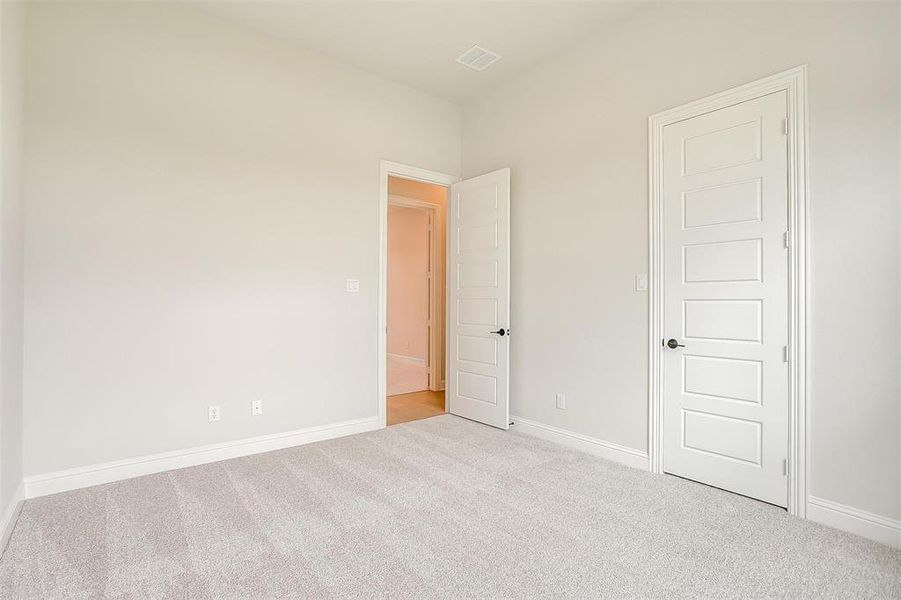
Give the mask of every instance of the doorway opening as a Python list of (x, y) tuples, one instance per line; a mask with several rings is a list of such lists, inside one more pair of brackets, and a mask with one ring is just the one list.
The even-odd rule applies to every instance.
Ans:
[[(510, 168), (504, 168), (464, 180), (455, 176), (382, 160), (380, 164), (379, 237), (378, 403), (379, 419), (385, 425), (428, 417), (445, 412), (502, 429), (510, 427), (509, 383), (510, 379)], [(389, 324), (389, 210), (391, 206), (433, 209), (431, 264), (437, 269), (429, 284), (431, 303), (427, 364), (427, 389), (416, 393), (431, 396), (431, 409), (419, 410), (429, 403), (397, 394), (389, 401), (389, 352), (403, 356), (403, 341), (400, 352), (389, 351), (389, 330), (397, 331), (397, 323)], [(421, 184), (437, 186), (437, 201), (417, 198), (399, 188), (417, 187)], [(415, 412), (404, 406), (389, 419), (389, 405), (400, 406), (405, 399), (417, 406)], [(420, 373), (419, 386), (424, 384)]]
[(387, 302), (386, 363), (387, 426), (435, 416), (446, 412), (445, 393), (445, 305), (446, 225), (448, 186), (390, 175), (388, 179), (387, 236)]

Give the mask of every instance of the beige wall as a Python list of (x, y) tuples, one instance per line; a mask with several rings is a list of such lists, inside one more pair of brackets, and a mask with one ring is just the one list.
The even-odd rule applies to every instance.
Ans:
[(387, 353), (428, 361), (428, 331), (429, 289), (428, 274), (430, 249), (428, 226), (429, 216), (426, 210), (401, 206), (388, 205), (388, 237), (387, 300), (388, 304), (387, 319), (388, 332), (387, 339)]
[[(387, 159), (450, 173), (460, 172), (460, 109), (453, 104), (336, 63), (177, 3), (30, 3), (27, 10), (26, 239), (25, 471), (28, 475), (277, 432), (377, 416), (379, 159)], [(221, 422), (207, 423), (207, 405), (221, 405)], [(360, 294), (345, 293), (345, 278), (360, 278)], [(250, 417), (251, 400), (264, 400), (264, 416)]]
[(0, 154), (2, 158), (0, 198), (0, 528), (4, 526), (3, 519), (11, 508), (14, 496), (22, 478), (23, 432), (22, 412), (23, 318), (23, 215), (21, 186), (22, 54), (23, 6), (16, 2), (2, 2), (0, 6), (0, 70), (2, 74), (0, 85)]
[[(634, 292), (633, 275), (647, 272), (647, 117), (653, 113), (804, 63), (809, 63), (810, 125), (810, 344), (811, 494), (896, 519), (901, 517), (901, 446), (899, 404), (899, 253), (899, 4), (804, 3), (675, 3), (645, 8), (568, 52), (512, 80), (464, 106), (464, 175), (468, 177), (505, 166), (512, 166), (512, 327), (512, 413), (636, 449), (647, 449), (647, 294)], [(567, 411), (555, 409), (554, 392), (567, 393)]]

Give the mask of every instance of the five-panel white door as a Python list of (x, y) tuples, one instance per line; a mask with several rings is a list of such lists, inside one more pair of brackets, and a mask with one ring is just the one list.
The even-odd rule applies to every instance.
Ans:
[(504, 169), (452, 184), (448, 223), (448, 301), (447, 338), (448, 342), (446, 389), (449, 412), (464, 417), (503, 429), (509, 428), (509, 330), (510, 326), (509, 257), (510, 169)]
[(665, 231), (664, 340), (660, 340), (664, 374), (663, 389), (664, 471), (782, 506), (787, 506), (788, 406), (788, 251), (785, 244), (788, 221), (787, 137), (785, 133), (786, 93), (781, 91), (664, 127), (663, 183)]

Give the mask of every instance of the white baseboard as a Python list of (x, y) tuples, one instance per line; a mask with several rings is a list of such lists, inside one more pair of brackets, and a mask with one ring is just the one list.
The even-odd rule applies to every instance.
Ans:
[(26, 477), (24, 481), (24, 498), (32, 498), (167, 471), (271, 451), (378, 429), (384, 426), (377, 417), (362, 419), (239, 440), (144, 456)]
[(510, 418), (514, 423), (513, 429), (544, 439), (555, 442), (632, 467), (649, 471), (649, 458), (647, 453), (637, 450), (588, 436), (519, 417), (513, 416)]
[[(886, 517), (813, 496), (808, 496), (807, 519), (889, 545), (901, 548), (901, 520)], [(513, 429), (605, 458), (633, 467), (649, 471), (649, 459), (647, 453), (534, 421), (514, 416), (510, 418), (514, 423)]]
[(901, 548), (901, 520), (893, 519), (813, 496), (808, 496), (807, 518), (822, 524), (855, 534), (892, 546)]
[(2, 558), (24, 503), (23, 500), (24, 488), (23, 483), (20, 482), (10, 501), (9, 505), (0, 517), (0, 558)]
[(405, 355), (392, 353), (388, 353), (387, 356), (403, 362), (405, 362), (426, 365), (428, 361), (424, 358)]

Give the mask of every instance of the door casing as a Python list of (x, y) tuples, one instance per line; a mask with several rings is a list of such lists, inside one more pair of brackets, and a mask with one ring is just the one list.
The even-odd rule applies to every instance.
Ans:
[(663, 128), (667, 125), (780, 91), (786, 91), (788, 100), (788, 123), (789, 283), (789, 423), (788, 512), (799, 517), (807, 517), (807, 475), (810, 469), (808, 450), (808, 424), (806, 350), (807, 346), (806, 307), (808, 290), (806, 272), (808, 212), (807, 65), (801, 66), (674, 108), (649, 116), (649, 351), (649, 438), (648, 442), (650, 469), (653, 473), (663, 474), (663, 369), (661, 341), (665, 332), (664, 313), (664, 283), (663, 156)]
[[(389, 203), (388, 180), (392, 176), (448, 187), (459, 180), (458, 176), (447, 174), (389, 161), (383, 160), (380, 163), (379, 227), (379, 270), (378, 345), (378, 394), (377, 401), (379, 420), (382, 427), (387, 427), (387, 263), (388, 259), (387, 234), (388, 207)], [(448, 269), (445, 264), (445, 274)]]

